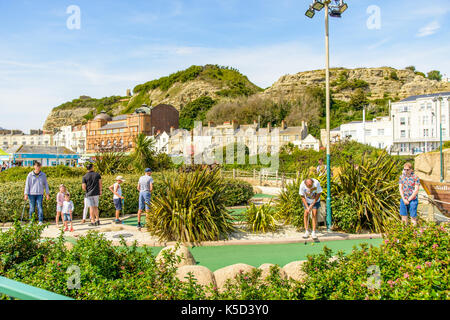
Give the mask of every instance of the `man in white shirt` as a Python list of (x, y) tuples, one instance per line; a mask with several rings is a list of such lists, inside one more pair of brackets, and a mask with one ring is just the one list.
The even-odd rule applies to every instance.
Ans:
[(305, 233), (303, 238), (308, 238), (309, 236), (308, 223), (309, 225), (309, 214), (312, 213), (312, 233), (311, 235), (313, 239), (317, 239), (316, 231), (317, 217), (317, 212), (320, 207), (320, 196), (323, 191), (319, 181), (315, 179), (308, 178), (302, 182), (299, 189), (299, 193), (302, 198), (302, 202), (305, 209), (304, 216)]

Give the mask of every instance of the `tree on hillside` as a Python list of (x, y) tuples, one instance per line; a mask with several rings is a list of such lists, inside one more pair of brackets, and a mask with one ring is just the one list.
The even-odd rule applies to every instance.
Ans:
[(442, 76), (440, 72), (441, 71), (435, 70), (433, 70), (427, 73), (427, 75), (428, 79), (433, 80), (441, 81), (442, 80)]
[(181, 128), (191, 130), (194, 126), (194, 121), (201, 121), (203, 122), (206, 118), (206, 114), (216, 102), (213, 98), (207, 96), (203, 96), (189, 103), (181, 109), (179, 123)]
[(270, 99), (257, 96), (251, 96), (237, 99), (232, 101), (222, 101), (213, 106), (208, 112), (205, 120), (217, 123), (222, 123), (225, 121), (237, 120), (241, 124), (251, 124), (255, 120), (260, 119), (261, 126), (266, 126), (269, 122), (273, 125), (279, 125), (286, 116), (287, 115), (289, 106), (285, 103), (281, 101), (279, 103), (275, 103)]
[(360, 88), (359, 88), (355, 90), (351, 97), (349, 104), (350, 107), (356, 110), (362, 110), (364, 106), (368, 104), (368, 100), (366, 95), (364, 91)]
[(412, 70), (411, 71), (415, 72), (416, 70), (415, 66), (408, 66), (404, 69), (408, 70)]

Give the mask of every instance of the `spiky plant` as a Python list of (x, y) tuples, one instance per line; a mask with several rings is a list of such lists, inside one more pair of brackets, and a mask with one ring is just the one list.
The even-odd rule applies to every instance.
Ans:
[(236, 230), (232, 223), (233, 219), (226, 209), (223, 194), (224, 187), (221, 183), (218, 171), (202, 170), (197, 170), (190, 173), (180, 173), (169, 175), (163, 177), (164, 192), (152, 200), (151, 207), (151, 212), (147, 216), (147, 223), (148, 229), (153, 235), (158, 236), (160, 240), (171, 241), (178, 241), (186, 243), (199, 243), (203, 241), (211, 241), (223, 239), (227, 239), (230, 233)]
[(354, 205), (354, 209), (359, 218), (356, 227), (357, 232), (366, 229), (377, 232), (384, 232), (389, 224), (393, 221), (398, 220), (398, 207), (400, 198), (398, 189), (397, 162), (384, 151), (377, 159), (372, 159), (367, 155), (363, 155), (360, 162), (356, 163), (350, 159), (341, 166), (341, 173), (336, 179), (336, 183), (332, 183), (332, 191), (333, 197), (340, 197), (349, 196)]
[(261, 232), (263, 233), (271, 231), (276, 231), (278, 228), (277, 222), (278, 214), (274, 207), (272, 207), (271, 203), (262, 205), (263, 206), (256, 206), (253, 202), (245, 213), (245, 219), (247, 223), (247, 228), (251, 231), (257, 233)]

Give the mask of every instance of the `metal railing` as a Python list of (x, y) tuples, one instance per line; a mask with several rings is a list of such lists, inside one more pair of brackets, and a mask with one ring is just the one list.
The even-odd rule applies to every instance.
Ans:
[(74, 300), (72, 298), (54, 293), (49, 291), (34, 287), (23, 283), (0, 276), (0, 295), (3, 294), (8, 296), (12, 298), (24, 300)]

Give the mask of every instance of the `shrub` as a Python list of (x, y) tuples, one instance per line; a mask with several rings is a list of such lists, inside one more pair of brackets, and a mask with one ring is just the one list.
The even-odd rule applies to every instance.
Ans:
[(163, 178), (163, 187), (164, 191), (152, 201), (151, 213), (147, 215), (147, 226), (149, 231), (160, 238), (160, 240), (175, 241), (194, 243), (198, 243), (202, 241), (212, 241), (222, 239), (226, 239), (231, 232), (235, 230), (232, 224), (232, 218), (226, 210), (223, 195), (224, 187), (220, 182), (220, 178), (217, 171), (203, 170), (196, 170), (195, 172), (176, 174), (178, 175), (165, 175)]
[[(86, 173), (86, 169), (82, 168), (77, 168), (60, 165), (53, 167), (45, 167), (41, 169), (47, 176), (47, 178), (60, 178), (81, 177)], [(33, 169), (32, 167), (14, 167), (4, 171), (0, 173), (0, 183), (8, 182), (21, 181), (25, 181), (28, 175)]]
[(358, 220), (358, 216), (354, 208), (355, 208), (354, 204), (349, 196), (335, 197), (331, 203), (332, 214), (332, 218), (334, 227), (341, 231), (348, 233), (355, 233)]
[[(448, 227), (441, 227), (434, 225), (427, 225), (421, 228), (396, 224), (385, 236), (384, 244), (379, 247), (370, 247), (365, 244), (353, 249), (352, 253), (346, 256), (340, 253), (336, 261), (329, 263), (332, 254), (331, 250), (324, 248), (324, 253), (309, 257), (303, 268), (308, 275), (301, 298), (308, 299), (335, 299), (339, 300), (346, 299), (358, 300), (369, 299), (383, 300), (428, 299), (440, 299), (445, 300), (449, 298), (448, 287), (449, 280), (448, 273), (448, 257), (449, 231)], [(379, 288), (371, 285), (371, 272), (367, 272), (371, 266), (380, 270)]]
[(355, 162), (351, 157), (341, 165), (341, 173), (336, 178), (336, 183), (332, 183), (332, 194), (335, 199), (349, 196), (353, 205), (358, 218), (356, 229), (357, 233), (363, 229), (369, 229), (376, 232), (383, 232), (388, 224), (393, 221), (398, 220), (398, 205), (400, 198), (398, 188), (398, 183), (397, 162), (392, 159), (384, 150), (377, 159), (373, 159), (366, 155), (363, 156), (360, 162)]
[(256, 233), (260, 232), (264, 233), (270, 231), (276, 231), (278, 228), (277, 221), (278, 215), (275, 209), (270, 204), (266, 204), (257, 207), (256, 205), (252, 203), (245, 213), (245, 219), (247, 224), (247, 228), (251, 231)]
[(224, 179), (221, 183), (224, 187), (223, 194), (224, 202), (225, 206), (232, 206), (243, 205), (247, 204), (250, 199), (254, 196), (253, 186), (248, 182), (236, 179)]
[[(84, 192), (81, 187), (81, 177), (77, 178), (64, 178), (60, 179), (50, 178), (48, 180), (51, 198), (48, 202), (44, 197), (43, 206), (45, 220), (53, 220), (56, 215), (56, 195), (59, 190), (59, 185), (64, 184), (71, 195), (71, 199), (74, 204), (74, 208), (73, 218), (81, 218), (84, 205)], [(28, 219), (28, 202), (24, 202), (23, 195), (25, 181), (20, 182), (0, 183), (0, 222), (12, 221), (17, 218), (21, 217), (22, 211), (25, 205), (24, 219)], [(137, 183), (140, 175), (123, 175), (126, 181), (122, 185), (122, 191), (125, 198), (125, 213), (135, 213), (138, 209), (138, 198)], [(115, 209), (112, 199), (112, 192), (107, 188), (115, 182), (115, 176), (102, 176), (103, 190), (100, 199), (99, 208), (101, 217), (114, 217)], [(153, 175), (155, 180), (153, 197), (158, 195), (161, 189), (161, 184), (156, 173)]]
[[(448, 250), (450, 230), (448, 225), (441, 226), (429, 224), (418, 227), (395, 224), (384, 236), (384, 242), (379, 248), (362, 244), (346, 255), (339, 251), (332, 262), (333, 252), (324, 246), (323, 253), (309, 256), (302, 269), (307, 275), (302, 282), (281, 279), (278, 265), (271, 268), (269, 277), (261, 279), (261, 271), (256, 269), (250, 273), (240, 273), (233, 282), (228, 282), (222, 292), (212, 287), (202, 288), (191, 278), (184, 284), (175, 277), (176, 270), (175, 266), (179, 260), (170, 251), (165, 253), (164, 263), (157, 262), (149, 247), (138, 249), (136, 245), (128, 246), (122, 240), (122, 247), (114, 247), (103, 235), (93, 232), (81, 237), (71, 250), (65, 249), (63, 237), (39, 240), (43, 228), (34, 224), (22, 226), (17, 222), (12, 229), (0, 233), (0, 275), (60, 294), (79, 299), (103, 299), (126, 300), (146, 299), (159, 300), (235, 299), (253, 300), (284, 299), (301, 300), (362, 300), (366, 299), (387, 300), (425, 300), (449, 300)], [(80, 288), (69, 290), (67, 284), (67, 268), (74, 265), (80, 268)], [(380, 276), (378, 286), (371, 286), (371, 274), (368, 269), (378, 266)], [(9, 261), (6, 269), (4, 261)]]

